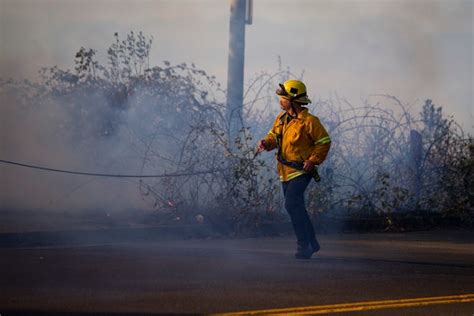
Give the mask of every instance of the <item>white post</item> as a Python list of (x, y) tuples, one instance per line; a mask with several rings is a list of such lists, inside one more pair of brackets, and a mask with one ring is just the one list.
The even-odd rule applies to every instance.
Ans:
[(229, 143), (231, 149), (234, 150), (234, 142), (243, 126), (242, 116), (243, 98), (244, 68), (245, 42), (245, 23), (250, 24), (252, 20), (251, 14), (252, 10), (252, 5), (251, 0), (231, 0), (230, 28), (229, 37), (228, 71), (227, 84), (227, 111), (226, 115), (228, 127)]

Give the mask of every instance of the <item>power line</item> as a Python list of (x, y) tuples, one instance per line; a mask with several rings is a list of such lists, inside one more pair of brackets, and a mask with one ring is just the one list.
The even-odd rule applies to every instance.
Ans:
[(200, 171), (188, 172), (176, 173), (153, 175), (146, 175), (124, 174), (112, 174), (100, 173), (84, 172), (67, 170), (57, 169), (40, 166), (38, 166), (0, 159), (0, 163), (13, 165), (28, 168), (46, 171), (62, 173), (78, 175), (89, 176), (103, 177), (126, 178), (153, 178), (174, 177), (195, 175), (204, 174), (214, 173), (226, 170), (224, 169), (219, 169)]

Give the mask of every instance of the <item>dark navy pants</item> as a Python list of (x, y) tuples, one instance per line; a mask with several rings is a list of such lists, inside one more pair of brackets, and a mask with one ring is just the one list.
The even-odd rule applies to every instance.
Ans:
[(286, 182), (282, 182), (285, 201), (285, 207), (290, 216), (297, 240), (298, 247), (306, 248), (309, 244), (316, 245), (317, 243), (314, 229), (305, 207), (304, 193), (307, 187), (312, 178), (311, 174), (304, 174)]

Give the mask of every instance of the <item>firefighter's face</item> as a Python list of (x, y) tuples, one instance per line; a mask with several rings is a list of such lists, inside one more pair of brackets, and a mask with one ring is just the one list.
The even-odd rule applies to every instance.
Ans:
[(291, 109), (291, 101), (288, 100), (288, 99), (281, 97), (280, 98), (280, 105), (282, 110), (287, 111)]

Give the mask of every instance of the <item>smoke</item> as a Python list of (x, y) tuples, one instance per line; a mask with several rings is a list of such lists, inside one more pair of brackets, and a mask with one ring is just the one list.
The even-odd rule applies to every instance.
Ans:
[[(78, 94), (52, 98), (39, 97), (30, 99), (22, 98), (17, 91), (9, 93), (2, 91), (2, 138), (1, 155), (3, 159), (60, 169), (104, 173), (125, 173), (132, 174), (139, 171), (140, 154), (132, 141), (130, 131), (140, 130), (140, 120), (133, 119), (133, 112), (115, 110), (108, 106), (105, 97), (95, 94), (85, 96)], [(22, 168), (10, 165), (1, 165), (2, 209), (24, 209), (75, 212), (83, 210), (105, 210), (120, 211), (134, 209), (146, 209), (151, 207), (141, 199), (136, 181), (112, 178), (98, 178), (65, 174)], [(122, 120), (128, 123), (125, 129), (113, 130), (114, 120)], [(81, 104), (85, 105), (79, 109), (74, 107)], [(153, 170), (156, 174), (162, 170)]]

